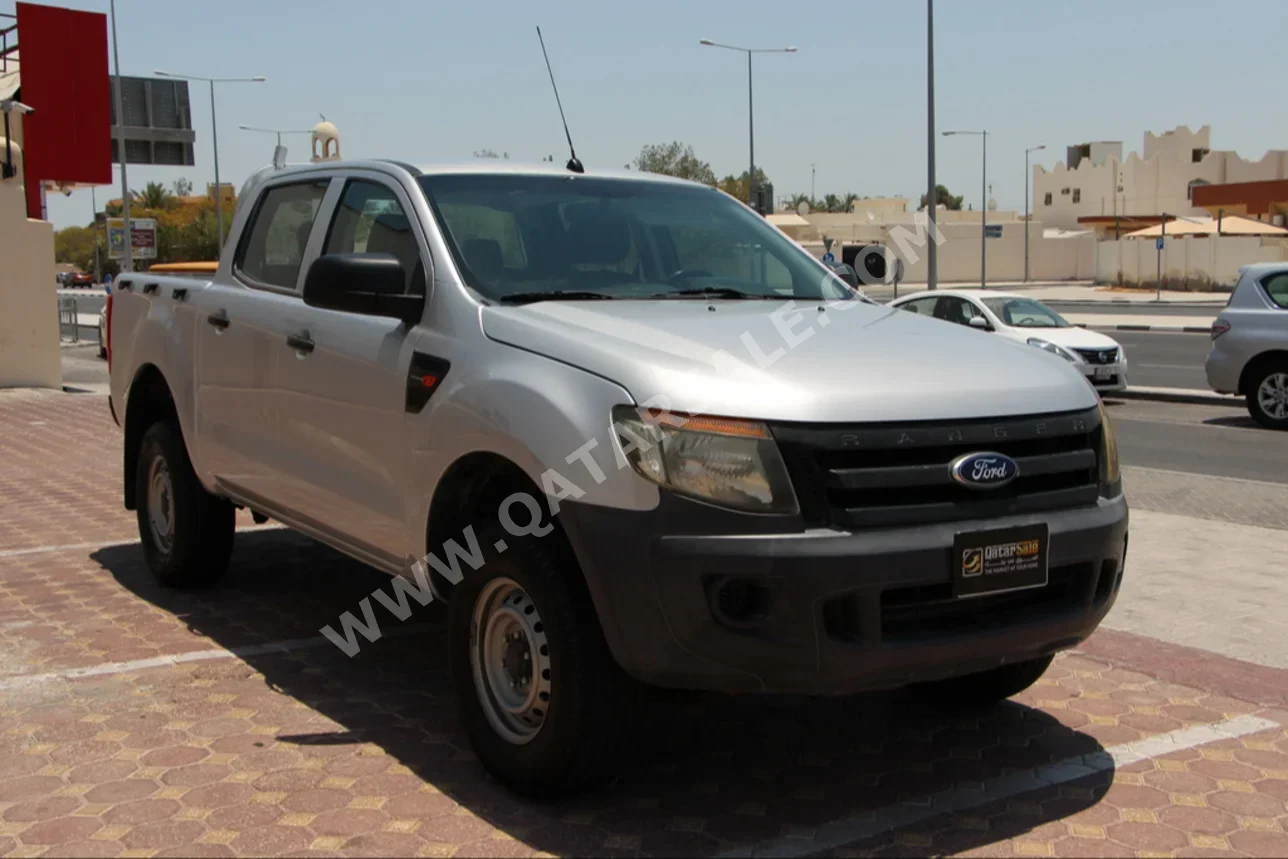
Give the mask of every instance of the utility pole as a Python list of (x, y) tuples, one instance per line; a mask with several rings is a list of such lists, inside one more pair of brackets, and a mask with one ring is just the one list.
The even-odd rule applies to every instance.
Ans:
[(1030, 278), (1030, 198), (1029, 187), (1031, 170), (1030, 165), (1030, 153), (1045, 149), (1045, 145), (1040, 145), (1027, 148), (1025, 152), (1025, 225), (1024, 230), (1025, 248), (1024, 271), (1024, 282), (1028, 282)]
[(812, 205), (815, 198), (815, 179), (816, 167), (815, 163), (811, 163), (811, 185), (810, 204)]
[(927, 129), (928, 151), (928, 174), (927, 209), (928, 225), (931, 238), (928, 251), (928, 276), (927, 289), (933, 290), (937, 289), (937, 232), (936, 228), (937, 198), (935, 164), (935, 150), (936, 144), (935, 125), (934, 70), (934, 45), (933, 0), (927, 0)]
[[(132, 235), (130, 215), (130, 196), (127, 177), (126, 141), (123, 133), (118, 139), (117, 152), (121, 170), (122, 204), (122, 212), (124, 223), (124, 246), (120, 269), (122, 273), (132, 272)], [(124, 121), (122, 83), (120, 72), (115, 11), (115, 0), (110, 0), (110, 10), (113, 58), (116, 79), (115, 96), (116, 120), (119, 128), (124, 128)]]

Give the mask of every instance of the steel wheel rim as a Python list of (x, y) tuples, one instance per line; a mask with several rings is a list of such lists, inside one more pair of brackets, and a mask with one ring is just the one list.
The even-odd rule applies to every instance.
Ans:
[(169, 553), (173, 545), (174, 523), (173, 487), (170, 472), (163, 457), (156, 456), (149, 467), (147, 500), (149, 526), (154, 545), (163, 553)]
[(1272, 418), (1278, 420), (1288, 419), (1288, 373), (1272, 373), (1263, 379), (1258, 388), (1257, 395), (1258, 403), (1263, 412)]
[(470, 631), (470, 654), (475, 690), (487, 720), (496, 733), (512, 745), (523, 745), (532, 741), (540, 731), (547, 715), (551, 690), (549, 652), (543, 621), (532, 600), (516, 582), (506, 577), (487, 582), (475, 602)]

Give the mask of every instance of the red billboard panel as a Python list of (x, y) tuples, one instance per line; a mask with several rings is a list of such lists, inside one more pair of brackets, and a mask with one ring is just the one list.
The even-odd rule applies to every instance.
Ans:
[(40, 184), (45, 181), (103, 184), (111, 184), (107, 17), (103, 14), (20, 2), (15, 5), (20, 50), (21, 100), (35, 110), (23, 118), (25, 175), (29, 217), (41, 217)]

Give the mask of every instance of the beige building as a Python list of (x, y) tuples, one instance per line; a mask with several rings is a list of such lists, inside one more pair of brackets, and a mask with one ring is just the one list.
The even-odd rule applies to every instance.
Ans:
[(1271, 150), (1257, 160), (1248, 160), (1232, 151), (1211, 151), (1209, 125), (1194, 131), (1184, 125), (1158, 135), (1146, 131), (1141, 153), (1133, 152), (1123, 158), (1121, 141), (1089, 142), (1067, 147), (1066, 159), (1049, 170), (1038, 164), (1032, 168), (1032, 209), (1034, 220), (1051, 227), (1073, 228), (1119, 218), (1138, 218), (1162, 214), (1201, 215), (1206, 213), (1192, 204), (1194, 186), (1288, 178), (1288, 150)]

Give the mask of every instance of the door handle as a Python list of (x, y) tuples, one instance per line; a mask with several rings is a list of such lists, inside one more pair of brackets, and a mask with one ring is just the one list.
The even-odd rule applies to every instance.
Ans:
[(230, 324), (230, 320), (224, 312), (220, 311), (219, 313), (209, 314), (206, 321), (217, 329), (222, 330), (227, 329)]
[(298, 353), (307, 354), (311, 353), (315, 347), (314, 341), (308, 337), (307, 332), (300, 335), (288, 335), (286, 339), (287, 344)]

